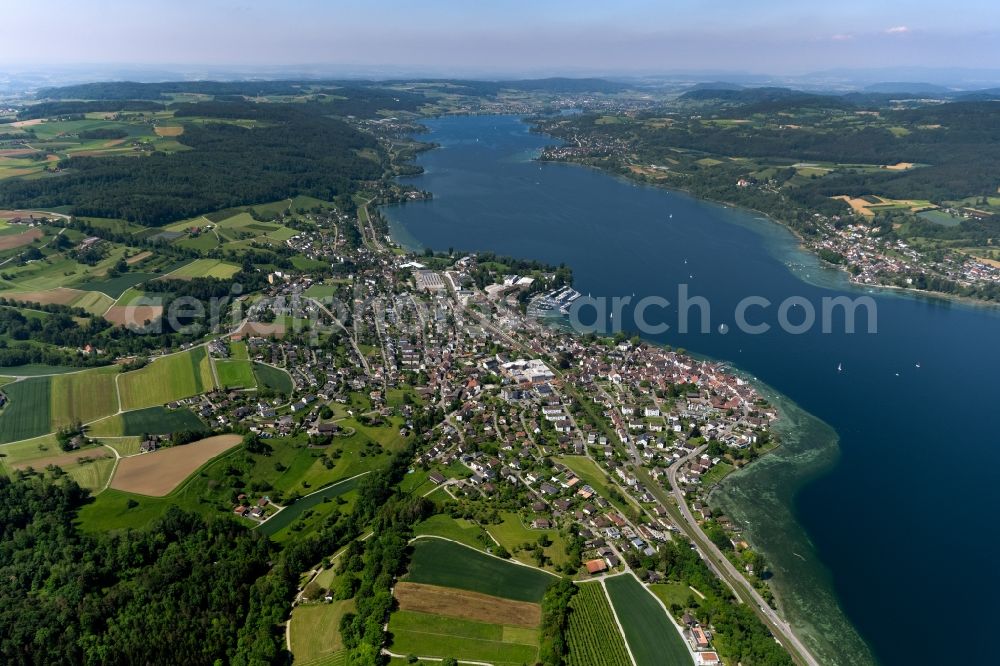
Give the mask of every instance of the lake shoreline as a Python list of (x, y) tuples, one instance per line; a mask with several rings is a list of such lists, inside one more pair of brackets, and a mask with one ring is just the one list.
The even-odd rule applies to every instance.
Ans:
[[(744, 529), (750, 543), (763, 554), (775, 574), (769, 585), (781, 614), (796, 631), (796, 635), (827, 663), (838, 664), (875, 663), (870, 649), (845, 614), (829, 582), (831, 575), (813, 550), (804, 528), (794, 518), (794, 491), (781, 498), (778, 504), (767, 509), (766, 514), (783, 516), (781, 524), (772, 525), (771, 534), (795, 535), (797, 550), (779, 547), (769, 535), (756, 533), (753, 518), (759, 515), (752, 510), (761, 505), (756, 488), (769, 486), (775, 470), (780, 470), (784, 488), (797, 490), (835, 465), (839, 452), (838, 437), (831, 427), (801, 408), (792, 400), (736, 366), (735, 361), (715, 358), (705, 354), (687, 352), (694, 357), (726, 364), (730, 370), (751, 382), (770, 400), (779, 406), (779, 417), (775, 429), (781, 436), (781, 445), (725, 477), (708, 497), (714, 506), (725, 507), (727, 515)], [(389, 214), (387, 218), (392, 241), (411, 252), (423, 245), (405, 225)], [(796, 565), (796, 556), (801, 557), (806, 553), (811, 570), (806, 575), (816, 578), (809, 595), (793, 588), (801, 587), (802, 567)], [(730, 204), (702, 199), (687, 191), (660, 186), (656, 189), (674, 189), (694, 199), (744, 211), (749, 210)], [(811, 431), (825, 429), (831, 434), (818, 440), (819, 446), (809, 447)], [(569, 162), (557, 162), (566, 165), (587, 167), (606, 176), (619, 176), (601, 168)], [(785, 230), (791, 229), (758, 211), (750, 211), (759, 214), (769, 223)], [(814, 256), (795, 233), (798, 251)], [(622, 176), (623, 181), (635, 186), (650, 186)], [(845, 651), (852, 654), (846, 661), (838, 661)], [(383, 209), (396, 209), (404, 204), (389, 204)], [(805, 452), (794, 443), (807, 443)], [(653, 340), (646, 340), (650, 344), (664, 344)], [(557, 322), (548, 322), (564, 330)]]

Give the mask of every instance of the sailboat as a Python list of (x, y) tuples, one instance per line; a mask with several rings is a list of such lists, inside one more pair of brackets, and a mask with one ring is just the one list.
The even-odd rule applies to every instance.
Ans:
[(842, 372), (842, 363), (838, 363), (837, 369), (838, 373), (841, 372)]

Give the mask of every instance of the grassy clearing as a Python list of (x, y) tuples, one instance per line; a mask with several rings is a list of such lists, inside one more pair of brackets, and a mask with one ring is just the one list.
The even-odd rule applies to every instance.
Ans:
[(307, 663), (333, 655), (345, 649), (339, 629), (340, 620), (346, 614), (354, 611), (354, 599), (330, 603), (297, 605), (293, 610), (290, 623), (291, 648), (296, 664)]
[(203, 393), (214, 388), (214, 383), (209, 365), (210, 361), (203, 347), (198, 347), (187, 351), (173, 354), (156, 359), (142, 369), (122, 374), (118, 380), (123, 410), (131, 410), (163, 405), (178, 400)]
[(394, 652), (424, 656), (453, 657), (466, 660), (486, 661), (496, 664), (518, 664), (535, 663), (538, 651), (538, 630), (480, 622), (411, 611), (398, 611), (390, 616), (389, 629), (393, 641), (391, 648)]
[(653, 596), (633, 575), (626, 574), (606, 579), (607, 590), (615, 611), (625, 631), (625, 637), (638, 666), (690, 666), (693, 662), (688, 649), (673, 623)]
[(82, 462), (61, 466), (64, 472), (81, 486), (95, 492), (101, 491), (106, 485), (114, 469), (115, 459), (106, 457), (88, 462)]
[(51, 387), (52, 383), (51, 377), (37, 377), (6, 385), (3, 390), (9, 401), (0, 414), (0, 443), (17, 441), (37, 437), (50, 432)]
[(414, 550), (406, 580), (413, 582), (452, 587), (515, 600), (537, 602), (541, 599), (547, 586), (554, 581), (554, 577), (539, 570), (506, 562), (462, 545), (436, 538), (425, 538), (413, 542)]
[(216, 360), (214, 361), (218, 377), (219, 385), (228, 388), (252, 388), (256, 387), (256, 380), (251, 363), (248, 361), (236, 360)]
[(414, 526), (414, 535), (429, 535), (438, 536), (454, 540), (476, 549), (481, 550), (494, 544), (486, 533), (478, 524), (461, 518), (457, 519), (444, 514), (436, 514)]
[(631, 666), (631, 660), (628, 654), (623, 637), (618, 629), (605, 593), (599, 582), (579, 584), (579, 590), (570, 603), (571, 612), (569, 618), (567, 641), (569, 647), (568, 666)]
[(694, 592), (687, 585), (677, 582), (670, 582), (651, 585), (648, 587), (668, 608), (675, 604), (682, 607), (686, 607), (692, 605), (687, 602), (695, 596)]

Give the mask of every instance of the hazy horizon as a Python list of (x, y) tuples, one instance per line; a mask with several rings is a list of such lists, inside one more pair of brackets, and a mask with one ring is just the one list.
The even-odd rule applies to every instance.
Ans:
[(133, 3), (116, 0), (94, 3), (64, 0), (37, 0), (4, 8), (5, 24), (19, 27), (0, 42), (0, 67), (11, 71), (82, 67), (285, 69), (303, 68), (468, 75), (538, 74), (619, 75), (685, 71), (730, 72), (786, 76), (826, 70), (868, 68), (989, 68), (1000, 53), (1000, 5), (980, 0), (965, 0), (957, 6), (923, 0), (880, 3), (846, 0), (830, 5), (775, 0), (763, 6), (726, 0), (682, 0), (670, 3), (630, 0), (612, 4), (589, 1), (532, 3), (521, 0), (470, 6), (434, 0), (418, 4), (387, 0), (374, 5), (353, 0), (328, 4), (317, 0), (290, 0), (284, 3), (174, 0)]

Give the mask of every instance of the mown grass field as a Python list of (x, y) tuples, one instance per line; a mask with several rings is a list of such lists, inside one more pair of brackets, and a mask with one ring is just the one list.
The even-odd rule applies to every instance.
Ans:
[(631, 666), (631, 660), (627, 651), (624, 639), (619, 631), (604, 591), (599, 582), (592, 582), (578, 585), (579, 591), (571, 600), (567, 640), (569, 651), (567, 662), (568, 666)]
[(650, 592), (632, 575), (626, 574), (605, 579), (607, 590), (615, 611), (625, 631), (625, 637), (638, 666), (690, 666), (693, 662), (688, 649), (672, 621)]
[(354, 599), (317, 604), (302, 604), (295, 607), (291, 615), (290, 626), (291, 647), (295, 664), (309, 664), (315, 661), (333, 656), (345, 649), (339, 629), (340, 620), (346, 614), (354, 611)]
[(232, 360), (249, 360), (249, 355), (247, 345), (244, 341), (233, 341), (229, 343), (230, 354)]
[(50, 432), (51, 384), (51, 377), (34, 377), (4, 386), (3, 390), (8, 398), (8, 403), (0, 413), (0, 443), (13, 442), (40, 436)]
[(158, 406), (214, 389), (214, 382), (209, 365), (210, 361), (204, 348), (198, 347), (193, 349), (158, 358), (142, 369), (122, 374), (118, 380), (123, 410), (130, 410)]
[(79, 422), (86, 423), (115, 413), (118, 409), (118, 396), (115, 381), (118, 371), (117, 365), (87, 371), (50, 377), (51, 387), (50, 427), (54, 430)]
[(538, 652), (538, 630), (534, 629), (481, 622), (412, 611), (397, 611), (390, 616), (389, 629), (392, 640), (391, 651), (398, 653), (443, 658), (452, 657), (463, 660), (485, 661), (495, 664), (515, 665), (535, 663)]
[(546, 589), (557, 578), (539, 570), (510, 563), (477, 551), (466, 546), (435, 538), (423, 538), (413, 542), (413, 551), (406, 581), (458, 588), (514, 600), (536, 602), (540, 601)]
[(244, 360), (214, 360), (220, 386), (228, 388), (253, 388), (257, 385), (251, 362)]

